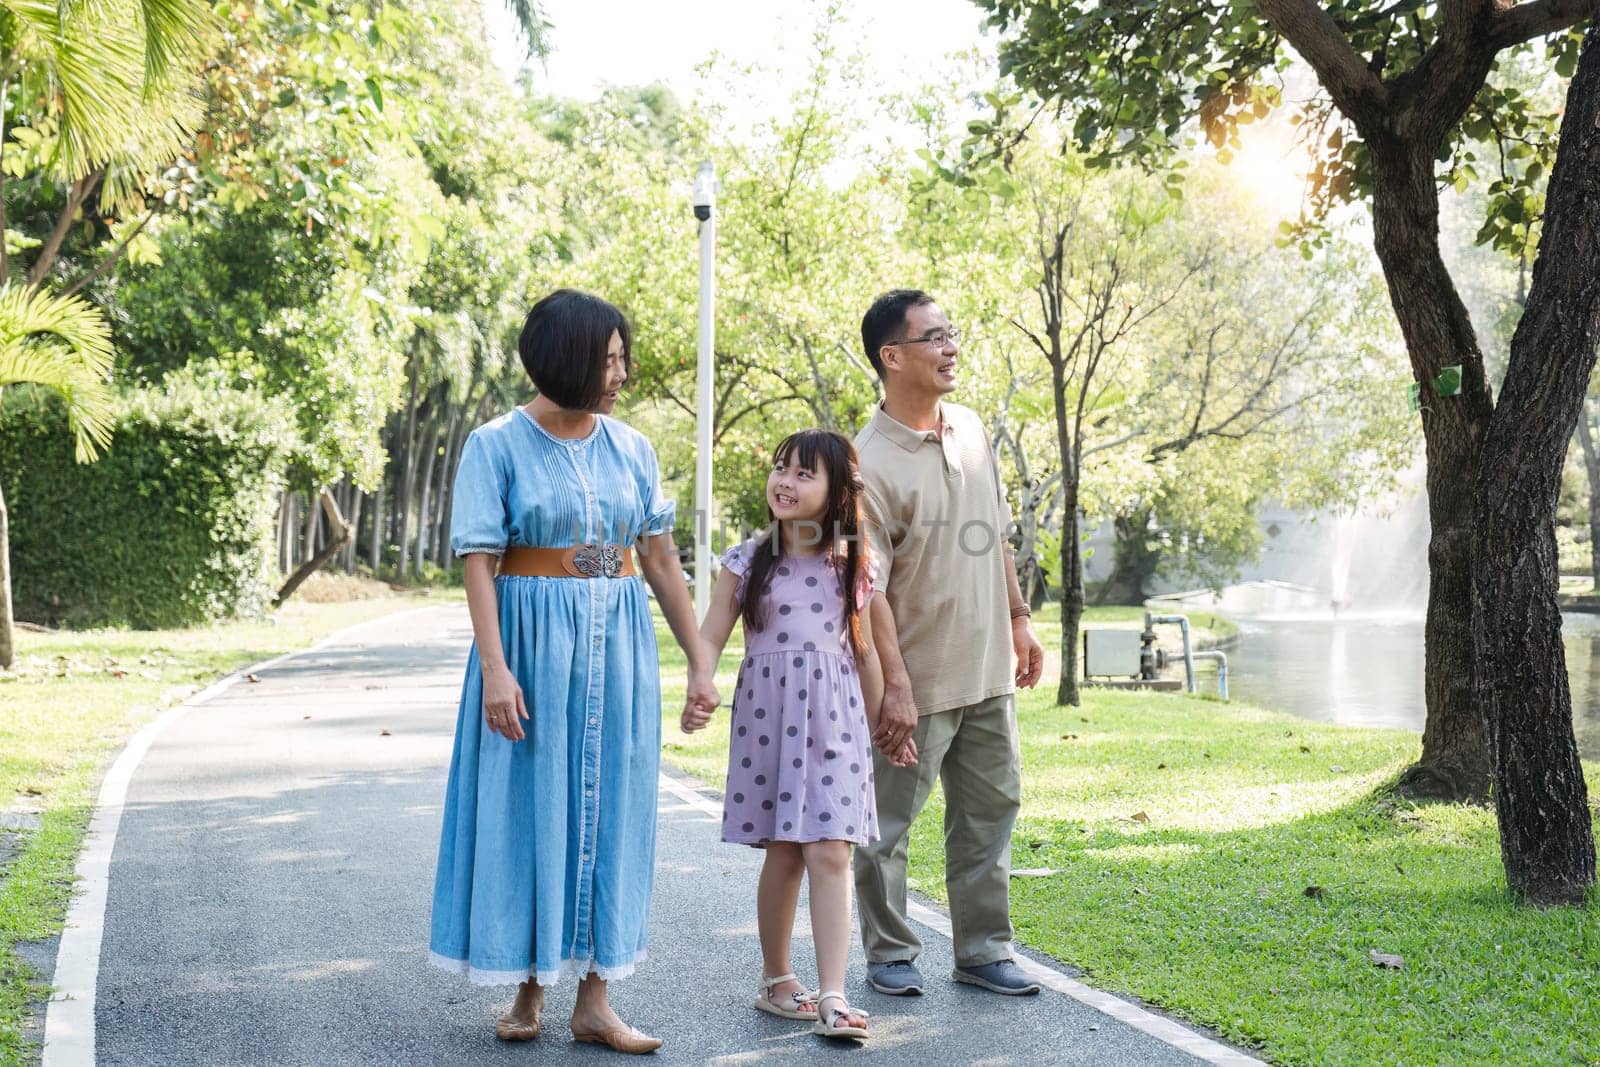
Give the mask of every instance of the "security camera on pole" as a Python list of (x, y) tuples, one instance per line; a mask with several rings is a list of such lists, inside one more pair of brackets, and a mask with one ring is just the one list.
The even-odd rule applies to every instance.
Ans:
[(711, 582), (713, 377), (715, 205), (716, 177), (714, 165), (707, 161), (700, 164), (694, 183), (692, 200), (694, 215), (699, 221), (700, 255), (700, 282), (698, 328), (696, 489), (695, 494), (696, 521), (695, 530), (694, 585), (696, 617), (703, 618), (709, 605)]

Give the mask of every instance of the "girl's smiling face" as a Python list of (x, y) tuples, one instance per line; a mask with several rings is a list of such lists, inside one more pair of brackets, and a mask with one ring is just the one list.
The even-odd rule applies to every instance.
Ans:
[(787, 455), (780, 456), (770, 472), (766, 492), (768, 506), (774, 518), (780, 521), (816, 521), (826, 512), (829, 492), (829, 481), (825, 469), (800, 467), (796, 449), (791, 449)]

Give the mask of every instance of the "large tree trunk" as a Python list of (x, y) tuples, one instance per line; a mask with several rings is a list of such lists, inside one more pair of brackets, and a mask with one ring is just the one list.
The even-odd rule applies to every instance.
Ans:
[(321, 517), (313, 500), (308, 493), (307, 500), (307, 510), (301, 538), (301, 545), (297, 560), (303, 562), (311, 559), (316, 555), (321, 529)]
[[(1489, 759), (1483, 719), (1474, 694), (1475, 657), (1471, 621), (1472, 479), (1480, 444), (1493, 407), (1471, 321), (1439, 253), (1438, 202), (1431, 155), (1409, 146), (1375, 144), (1374, 240), (1421, 392), (1421, 417), (1425, 443), (1431, 536), (1428, 553), (1429, 595), (1425, 627), (1425, 683), (1426, 717), (1420, 761), (1404, 773), (1397, 788), (1402, 794), (1421, 799), (1484, 800), (1489, 792)], [(1462, 365), (1461, 393), (1438, 397), (1430, 384), (1444, 366)]]
[(1586, 787), (1574, 737), (1558, 600), (1559, 573), (1553, 523), (1566, 447), (1581, 411), (1600, 342), (1600, 29), (1591, 28), (1568, 96), (1528, 302), (1513, 339), (1507, 374), (1482, 450), (1477, 480), (1474, 585), (1478, 686), (1489, 736), (1503, 859), (1510, 888), (1529, 903), (1582, 905), (1596, 878), (1596, 856)]
[(433, 483), (438, 465), (439, 444), (441, 435), (440, 418), (430, 419), (430, 427), (426, 435), (427, 445), (423, 454), (420, 480), (420, 495), (418, 505), (418, 524), (414, 566), (415, 574), (420, 580), (424, 575), (424, 567), (431, 544), (432, 523), (433, 517), (430, 512), (430, 503), (433, 498)]
[[(1084, 591), (1079, 510), (1080, 469), (1074, 445), (1075, 436), (1069, 433), (1067, 408), (1068, 398), (1063, 363), (1059, 356), (1051, 360), (1056, 426), (1063, 496), (1063, 514), (1059, 551), (1060, 595), (1062, 642), (1061, 671), (1056, 704), (1077, 706), (1081, 704), (1078, 645), (1085, 600)], [(1060, 351), (1059, 340), (1051, 338), (1056, 351)]]
[[(272, 607), (277, 608), (291, 596), (301, 584), (335, 556), (351, 538), (351, 527), (345, 522), (334, 496), (328, 489), (324, 488), (320, 494), (322, 510), (328, 520), (330, 535), (322, 549), (302, 563), (280, 588), (274, 598)], [(314, 509), (311, 518), (312, 523), (318, 522)]]
[(400, 476), (395, 504), (395, 528), (399, 551), (396, 571), (397, 581), (404, 582), (409, 570), (410, 558), (410, 521), (417, 465), (418, 405), (418, 385), (420, 356), (413, 355), (410, 371), (400, 467)]
[(381, 568), (385, 513), (385, 495), (388, 471), (379, 477), (371, 509), (371, 523), (369, 545), (369, 559), (374, 575), (378, 575)]
[(1095, 604), (1139, 605), (1145, 601), (1145, 585), (1155, 576), (1161, 562), (1161, 552), (1151, 547), (1149, 525), (1151, 513), (1146, 507), (1126, 516), (1120, 515), (1114, 519), (1114, 561), (1112, 571), (1097, 593)]
[(1580, 411), (1576, 428), (1585, 471), (1588, 494), (1588, 521), (1591, 567), (1591, 581), (1596, 591), (1600, 593), (1600, 450), (1597, 450), (1591, 423), (1590, 403), (1586, 399)]
[(353, 534), (344, 552), (343, 564), (346, 574), (354, 574), (358, 550), (359, 531), (362, 527), (364, 506), (366, 495), (351, 482), (348, 495), (350, 502), (348, 523)]
[(449, 442), (441, 477), (441, 491), (439, 508), (440, 520), (438, 528), (438, 562), (447, 575), (454, 570), (454, 559), (450, 543), (450, 519), (453, 508), (453, 496), (455, 475), (466, 436), (480, 420), (484, 398), (481, 394), (473, 401), (469, 392), (469, 399), (456, 411), (449, 436)]
[(3, 488), (0, 488), (0, 669), (9, 669), (14, 661), (14, 624), (10, 575), (8, 513)]

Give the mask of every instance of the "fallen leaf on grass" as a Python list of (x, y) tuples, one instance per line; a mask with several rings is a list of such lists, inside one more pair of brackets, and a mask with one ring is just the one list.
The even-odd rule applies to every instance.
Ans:
[(1167, 769), (1167, 765), (1164, 763), (1159, 763), (1156, 769), (1158, 770)]
[(1130, 816), (1131, 820), (1142, 824), (1146, 824), (1150, 821), (1148, 815), (1143, 811), (1139, 811)]
[(1060, 739), (1065, 740), (1074, 740), (1078, 739), (1078, 735), (1074, 734), (1064, 734), (1060, 735)]
[(1369, 953), (1369, 958), (1374, 966), (1384, 969), (1390, 969), (1399, 970), (1404, 968), (1404, 960), (1402, 955), (1382, 953), (1372, 949)]
[(1396, 871), (1404, 876), (1405, 872), (1400, 863), (1397, 860), (1394, 864)]
[(260, 680), (258, 676), (253, 673), (246, 675), (246, 681), (250, 683), (259, 683)]
[(1303, 895), (1308, 898), (1320, 899), (1326, 897), (1326, 892), (1323, 886), (1317, 885), (1309, 885), (1304, 888)]
[(112, 667), (107, 669), (106, 673), (116, 679), (120, 679), (124, 678), (129, 674), (126, 669), (119, 667)]
[(1266, 899), (1270, 895), (1270, 891), (1264, 887), (1258, 887), (1255, 894), (1261, 899)]
[(1141, 887), (1134, 886), (1132, 890), (1134, 894), (1139, 896), (1148, 895), (1146, 890)]
[(1311, 750), (1310, 746), (1303, 744), (1299, 746), (1299, 752), (1309, 754)]
[(1329, 771), (1332, 773), (1344, 773), (1347, 769), (1345, 766), (1336, 764), (1329, 767)]

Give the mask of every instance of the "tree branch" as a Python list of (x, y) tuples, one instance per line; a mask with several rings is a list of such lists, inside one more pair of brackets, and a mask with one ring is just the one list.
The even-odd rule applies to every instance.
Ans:
[(49, 237), (41, 249), (28, 277), (29, 286), (38, 286), (53, 265), (80, 207), (86, 202), (103, 175), (104, 170), (97, 170), (72, 183), (68, 188), (66, 202)]
[(156, 209), (151, 208), (132, 230), (106, 258), (97, 267), (83, 275), (63, 291), (61, 295), (68, 296), (75, 294), (88, 284), (101, 276), (120, 260), (133, 240), (151, 220), (156, 215)]
[(1389, 105), (1389, 90), (1351, 45), (1349, 40), (1329, 13), (1313, 0), (1258, 0), (1258, 8), (1276, 30), (1317, 71), (1320, 80), (1342, 112), (1361, 128), (1364, 137), (1370, 137), (1369, 130), (1381, 129), (1386, 122)]
[(1571, 27), (1586, 19), (1600, 14), (1600, 0), (1535, 0), (1514, 4), (1507, 0), (1495, 0), (1496, 11), (1490, 38), (1496, 50), (1554, 33)]

